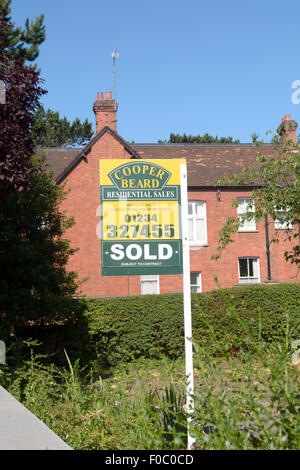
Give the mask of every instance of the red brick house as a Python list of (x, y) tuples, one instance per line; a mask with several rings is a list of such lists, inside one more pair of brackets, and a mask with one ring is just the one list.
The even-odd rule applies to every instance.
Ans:
[[(214, 183), (217, 179), (240, 171), (242, 167), (255, 165), (256, 157), (261, 151), (249, 144), (129, 144), (117, 133), (116, 126), (117, 103), (112, 97), (108, 91), (105, 98), (100, 92), (93, 107), (96, 117), (96, 134), (83, 149), (40, 149), (38, 153), (42, 152), (46, 153), (48, 163), (53, 170), (57, 184), (65, 184), (66, 190), (71, 189), (61, 208), (75, 218), (75, 224), (67, 233), (73, 247), (78, 247), (79, 251), (70, 260), (69, 268), (77, 272), (80, 278), (89, 278), (81, 287), (81, 293), (91, 297), (123, 295), (137, 295), (145, 293), (166, 293), (182, 291), (182, 275), (101, 277), (100, 240), (97, 235), (100, 219), (99, 159), (136, 159), (185, 158), (187, 162), (188, 182), (191, 277), (191, 288), (195, 291), (207, 291), (216, 288), (214, 277), (216, 274), (221, 287), (230, 287), (235, 285), (271, 282), (290, 282), (297, 281), (297, 268), (286, 262), (283, 257), (283, 252), (287, 249), (284, 230), (273, 222), (269, 223), (269, 240), (273, 237), (275, 229), (283, 241), (278, 244), (271, 244), (269, 258), (266, 247), (267, 239), (265, 223), (247, 223), (235, 236), (235, 243), (229, 245), (218, 262), (210, 259), (216, 249), (219, 230), (223, 222), (230, 216), (234, 216), (243, 211), (251, 194), (251, 187), (216, 187)], [(296, 140), (296, 123), (285, 116), (283, 124), (288, 123), (286, 135)], [(271, 155), (273, 146), (265, 144), (263, 150), (264, 154)], [(239, 209), (234, 209), (231, 203), (239, 199)]]

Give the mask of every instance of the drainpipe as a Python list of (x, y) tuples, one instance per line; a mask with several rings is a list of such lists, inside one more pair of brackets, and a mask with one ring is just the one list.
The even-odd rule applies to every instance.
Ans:
[(271, 270), (270, 251), (269, 233), (268, 226), (268, 216), (266, 213), (265, 218), (265, 228), (266, 242), (266, 246), (267, 264), (267, 269), (268, 271), (267, 280), (270, 281), (272, 280), (271, 274)]

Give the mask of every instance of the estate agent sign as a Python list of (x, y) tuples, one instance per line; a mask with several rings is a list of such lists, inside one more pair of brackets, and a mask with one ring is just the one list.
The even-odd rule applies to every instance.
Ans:
[(181, 159), (133, 160), (113, 159), (100, 161), (101, 227), (101, 268), (102, 276), (134, 275), (143, 274), (183, 274), (185, 354), (187, 385), (188, 437), (188, 449), (192, 449), (194, 438), (190, 433), (190, 427), (194, 406), (193, 398), (194, 392), (193, 373), (191, 304), (190, 281), (190, 264), (189, 253), (187, 184), (186, 161)]
[(180, 165), (185, 162), (179, 159), (135, 160), (113, 159), (111, 160), (100, 160), (101, 227), (101, 268), (103, 276), (135, 275), (140, 274), (182, 274), (182, 249), (180, 199)]

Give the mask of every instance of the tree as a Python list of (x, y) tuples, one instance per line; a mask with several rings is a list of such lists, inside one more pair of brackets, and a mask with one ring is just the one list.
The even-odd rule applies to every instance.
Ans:
[(235, 140), (234, 141), (232, 137), (222, 137), (214, 136), (216, 137), (211, 136), (207, 133), (202, 136), (200, 135), (195, 136), (189, 135), (188, 136), (184, 133), (183, 135), (170, 133), (170, 137), (168, 141), (164, 141), (160, 140), (157, 142), (162, 143), (189, 143), (194, 144), (205, 143), (203, 144), (210, 143), (214, 143), (229, 144), (233, 143), (235, 144), (240, 142), (239, 140)]
[[(35, 61), (39, 54), (39, 46), (45, 41), (46, 35), (45, 26), (43, 25), (44, 15), (41, 15), (31, 22), (27, 18), (25, 24), (25, 28), (18, 27), (13, 24), (10, 16), (11, 10), (10, 6), (11, 0), (0, 0), (0, 15), (4, 29), (3, 36), (2, 53), (6, 56), (5, 63), (8, 64), (18, 63), (34, 71), (37, 67), (27, 67), (26, 63)], [(45, 111), (42, 105), (34, 113), (34, 121), (31, 125), (32, 130), (31, 137), (34, 142), (34, 146), (50, 147), (63, 146), (80, 146), (85, 144), (91, 137), (93, 133), (92, 128), (92, 124), (86, 119), (82, 124), (78, 117), (71, 123), (65, 118), (60, 118), (58, 112), (49, 110)]]
[(10, 6), (11, 0), (0, 0), (0, 8), (2, 18), (6, 25), (5, 36), (6, 34), (6, 45), (5, 47), (7, 55), (15, 61), (22, 58), (22, 61), (35, 61), (39, 54), (39, 47), (44, 41), (46, 36), (45, 31), (45, 27), (43, 24), (44, 16), (43, 14), (36, 18), (34, 22), (29, 22), (29, 19), (26, 19), (25, 28), (17, 27), (11, 22), (11, 18), (10, 16), (11, 10)]
[[(299, 223), (300, 225), (300, 144), (294, 144), (292, 140), (288, 140), (282, 144), (275, 145), (273, 157), (267, 157), (261, 153), (257, 158), (257, 168), (253, 168), (245, 167), (241, 174), (232, 175), (228, 178), (217, 181), (215, 185), (231, 185), (236, 186), (245, 185), (250, 186), (257, 185), (252, 192), (252, 201), (248, 206), (246, 213), (242, 216), (238, 218), (230, 217), (224, 223), (219, 233), (219, 245), (216, 252), (213, 256), (214, 260), (220, 258), (222, 252), (228, 244), (233, 242), (233, 235), (246, 220), (254, 220), (259, 221), (264, 220), (266, 216), (270, 215), (273, 220), (277, 220), (281, 225), (286, 227), (286, 241), (290, 242), (289, 247), (284, 254), (286, 260), (300, 266)], [(275, 235), (271, 242), (278, 244), (279, 240)], [(278, 142), (278, 136), (273, 140)], [(289, 230), (292, 225), (295, 230)], [(253, 144), (258, 146), (262, 143), (257, 143)]]
[(64, 239), (64, 232), (74, 223), (62, 213), (59, 208), (63, 197), (63, 190), (54, 183), (51, 175), (42, 170), (44, 163), (33, 159), (34, 145), (30, 131), (34, 121), (34, 114), (39, 104), (39, 99), (45, 91), (39, 86), (40, 80), (38, 73), (25, 67), (22, 59), (15, 60), (7, 52), (8, 34), (9, 25), (0, 15), (0, 77), (5, 85), (5, 102), (0, 105), (0, 280), (0, 331), (1, 339), (7, 340), (12, 327), (29, 322), (41, 324), (68, 318), (74, 311), (72, 298), (78, 286), (75, 273), (66, 271), (67, 261), (74, 251), (70, 248), (68, 240)]
[(256, 132), (254, 132), (251, 134), (252, 142), (254, 143), (258, 142), (259, 136)]
[[(66, 230), (73, 225), (74, 221), (61, 212), (60, 205), (64, 195), (63, 189), (54, 183), (51, 173), (41, 172), (31, 172), (27, 189), (21, 192), (12, 191), (3, 199), (0, 209), (0, 308), (1, 315), (0, 330), (0, 338), (7, 338), (12, 328), (32, 322), (41, 325), (55, 321), (63, 321), (73, 315), (75, 307), (73, 297), (78, 286), (75, 272), (66, 272), (66, 265), (69, 258), (74, 252), (64, 235)], [(42, 162), (33, 162), (33, 167), (44, 166)]]
[(33, 141), (30, 135), (30, 129), (34, 121), (34, 113), (39, 104), (39, 99), (45, 92), (40, 86), (41, 81), (37, 72), (27, 69), (21, 60), (15, 62), (7, 52), (8, 38), (7, 31), (11, 28), (0, 16), (0, 77), (5, 86), (5, 103), (0, 105), (0, 120), (1, 124), (0, 131), (0, 200), (11, 189), (19, 191), (25, 188), (30, 174), (34, 169), (30, 163), (30, 158), (34, 150), (34, 146)]
[(36, 147), (50, 147), (83, 146), (93, 136), (92, 124), (86, 119), (82, 124), (77, 117), (71, 124), (66, 117), (60, 118), (59, 113), (48, 109), (46, 112), (43, 106), (39, 106), (35, 113), (35, 117), (34, 122), (31, 128), (31, 135)]

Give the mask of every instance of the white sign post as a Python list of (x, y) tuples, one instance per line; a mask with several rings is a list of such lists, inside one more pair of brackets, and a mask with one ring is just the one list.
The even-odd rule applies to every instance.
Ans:
[(181, 215), (182, 233), (183, 267), (183, 287), (184, 309), (184, 324), (185, 346), (185, 362), (187, 386), (186, 392), (188, 419), (187, 431), (188, 443), (188, 450), (191, 449), (195, 441), (190, 434), (191, 415), (194, 413), (194, 402), (193, 398), (194, 394), (193, 354), (192, 345), (192, 329), (191, 306), (190, 275), (190, 260), (189, 245), (188, 222), (188, 208), (187, 185), (187, 177), (186, 164), (180, 164), (181, 200)]

